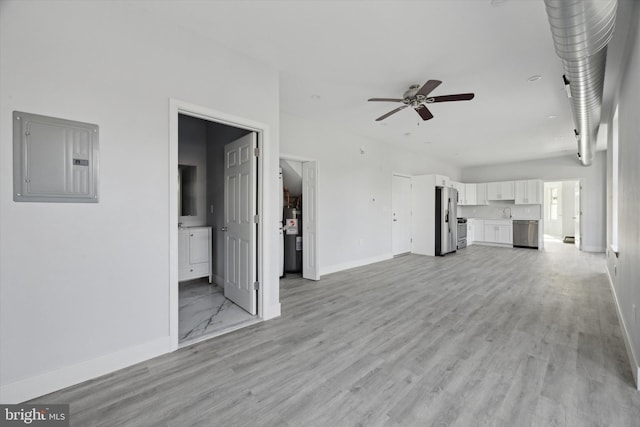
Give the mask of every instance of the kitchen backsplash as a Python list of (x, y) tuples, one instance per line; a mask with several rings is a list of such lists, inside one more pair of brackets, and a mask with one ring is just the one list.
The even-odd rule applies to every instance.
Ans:
[(490, 202), (490, 205), (464, 206), (457, 206), (457, 217), (488, 219), (509, 219), (509, 210), (512, 219), (541, 219), (541, 212), (542, 205), (515, 205), (514, 203), (502, 202)]

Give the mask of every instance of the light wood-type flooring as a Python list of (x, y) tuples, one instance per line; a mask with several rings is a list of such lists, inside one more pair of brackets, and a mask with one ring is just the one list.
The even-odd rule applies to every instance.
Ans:
[(640, 395), (635, 389), (605, 271), (604, 255), (577, 252), (572, 245), (549, 242), (545, 251), (474, 246), (445, 257), (407, 256), (323, 277), (318, 283), (295, 278), (281, 281), (282, 317), (236, 331), (37, 399), (47, 403), (70, 403), (72, 426), (531, 426), (640, 426)]

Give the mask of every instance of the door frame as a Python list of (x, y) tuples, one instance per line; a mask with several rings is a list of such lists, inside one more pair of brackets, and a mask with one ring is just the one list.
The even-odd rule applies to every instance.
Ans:
[[(317, 267), (317, 279), (308, 279), (311, 280), (320, 280), (321, 276), (320, 272), (319, 257), (319, 224), (320, 222), (318, 204), (317, 202), (315, 206), (316, 210), (315, 214), (316, 222), (316, 237), (315, 260), (315, 264)], [(304, 163), (310, 162), (315, 163), (316, 171), (319, 178), (319, 161), (315, 159), (297, 156), (288, 154), (280, 153), (279, 160), (287, 160), (299, 162)], [(319, 179), (316, 179), (315, 187), (316, 197), (319, 198), (319, 193), (318, 189), (319, 185)], [(304, 196), (303, 201), (304, 203)]]
[[(583, 185), (582, 180), (578, 179), (579, 180), (575, 180), (578, 187), (577, 196), (578, 196), (578, 200), (574, 207), (574, 211), (576, 211), (577, 217), (577, 234), (576, 238), (575, 243), (576, 248), (580, 251), (582, 251), (583, 245), (583, 208), (582, 210), (583, 202)], [(574, 218), (574, 228), (576, 222)], [(574, 192), (574, 198), (575, 196), (575, 190)]]
[[(583, 179), (579, 178), (561, 178), (557, 179), (544, 179), (542, 188), (543, 196), (543, 200), (541, 216), (542, 226), (542, 233), (539, 233), (539, 248), (543, 249), (544, 237), (547, 225), (544, 221), (546, 215), (547, 203), (546, 197), (544, 195), (545, 184), (556, 182), (562, 183), (567, 182), (573, 182), (579, 185), (579, 230), (578, 228), (579, 236), (579, 244), (573, 244), (580, 251), (582, 251), (583, 227), (582, 215), (583, 195)], [(575, 197), (572, 192), (571, 197)], [(562, 197), (564, 197), (563, 193)]]
[(258, 321), (262, 321), (264, 310), (264, 291), (266, 281), (264, 263), (264, 252), (265, 252), (263, 199), (266, 177), (264, 176), (265, 166), (264, 148), (268, 142), (268, 125), (242, 117), (232, 115), (176, 99), (170, 97), (169, 102), (169, 181), (168, 185), (169, 197), (169, 332), (171, 351), (179, 349), (179, 292), (178, 269), (178, 185), (178, 119), (180, 114), (194, 117), (256, 132), (257, 138), (257, 145), (260, 155), (256, 158), (257, 164), (257, 213), (260, 219), (257, 225), (256, 258), (257, 280), (261, 285), (258, 290), (257, 301), (257, 315)]
[[(413, 195), (412, 194), (412, 181), (411, 183), (412, 176), (407, 174), (392, 172), (391, 176), (392, 180), (391, 187), (391, 213), (390, 217), (392, 222), (391, 233), (391, 250), (392, 256), (397, 256), (404, 255), (412, 252), (412, 238), (413, 234), (412, 219), (411, 220), (412, 212), (412, 203), (411, 203)], [(393, 242), (394, 238), (393, 219), (394, 192), (393, 191), (393, 177), (396, 176), (404, 178), (408, 178), (410, 181), (410, 197), (409, 199), (410, 203), (409, 208), (410, 212), (409, 231), (411, 241), (408, 252), (398, 254), (394, 254)]]

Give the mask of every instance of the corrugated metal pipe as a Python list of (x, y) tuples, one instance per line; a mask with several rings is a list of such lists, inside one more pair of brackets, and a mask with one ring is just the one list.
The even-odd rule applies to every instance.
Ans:
[(601, 112), (606, 56), (606, 47), (613, 34), (617, 4), (617, 0), (545, 0), (545, 4), (556, 52), (561, 59), (565, 70), (564, 80), (571, 103), (576, 128), (574, 132), (578, 142), (578, 157), (584, 166), (591, 165), (595, 150)]

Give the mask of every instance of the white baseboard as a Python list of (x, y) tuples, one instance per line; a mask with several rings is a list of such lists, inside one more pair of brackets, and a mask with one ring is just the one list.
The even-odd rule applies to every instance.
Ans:
[(631, 370), (635, 380), (636, 388), (640, 391), (640, 364), (638, 359), (635, 354), (630, 336), (620, 307), (619, 302), (610, 272), (607, 265), (607, 273), (609, 280), (610, 288), (613, 295), (614, 301), (619, 322), (621, 326), (623, 339), (627, 352)]
[(212, 274), (213, 282), (219, 286), (224, 287), (224, 279), (222, 276), (215, 273)]
[(491, 246), (498, 247), (513, 248), (513, 245), (511, 244), (499, 243), (492, 242), (478, 241), (474, 241), (473, 244), (476, 245)]
[(597, 246), (589, 246), (583, 245), (581, 248), (581, 250), (585, 252), (600, 253), (604, 253), (606, 249), (605, 247)]
[(170, 338), (166, 336), (146, 343), (108, 354), (89, 360), (4, 385), (0, 386), (0, 401), (4, 404), (15, 404), (41, 396), (135, 364), (169, 352), (171, 348)]
[(391, 253), (382, 255), (349, 262), (340, 264), (336, 264), (331, 266), (325, 267), (320, 268), (320, 275), (324, 275), (346, 270), (371, 264), (391, 259), (394, 257)]

